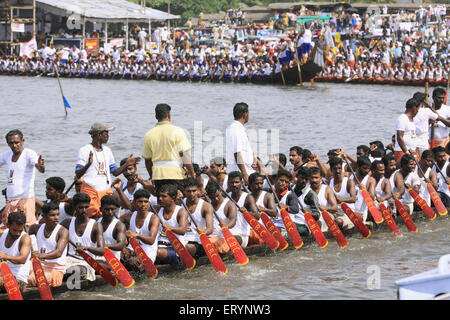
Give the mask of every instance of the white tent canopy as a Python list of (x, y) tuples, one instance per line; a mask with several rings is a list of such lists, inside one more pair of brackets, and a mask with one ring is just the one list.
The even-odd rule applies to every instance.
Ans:
[(123, 0), (36, 0), (37, 5), (49, 12), (60, 15), (64, 15), (68, 16), (72, 14), (77, 14), (91, 21), (102, 21), (107, 20), (111, 22), (122, 22), (127, 21), (134, 22), (154, 20), (162, 20), (179, 19), (181, 16), (169, 14), (165, 12), (149, 8), (145, 8), (145, 10), (139, 5)]

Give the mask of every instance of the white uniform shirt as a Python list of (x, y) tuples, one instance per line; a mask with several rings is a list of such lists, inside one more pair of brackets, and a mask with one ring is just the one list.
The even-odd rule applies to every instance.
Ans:
[(253, 162), (253, 151), (249, 141), (247, 133), (244, 127), (240, 122), (235, 120), (226, 128), (226, 138), (227, 170), (228, 173), (234, 171), (239, 171), (234, 155), (236, 153), (240, 152), (248, 175), (254, 172), (253, 168), (251, 166)]
[(0, 166), (6, 164), (8, 169), (7, 178), (7, 200), (13, 200), (34, 198), (35, 165), (38, 163), (38, 156), (36, 152), (25, 147), (17, 162), (12, 162), (12, 158), (13, 154), (12, 149), (0, 154)]

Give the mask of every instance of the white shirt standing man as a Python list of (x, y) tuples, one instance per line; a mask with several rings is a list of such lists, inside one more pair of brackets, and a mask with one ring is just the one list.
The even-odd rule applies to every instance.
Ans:
[(233, 109), (233, 115), (235, 120), (226, 128), (226, 151), (227, 173), (234, 171), (239, 171), (242, 173), (245, 184), (248, 185), (248, 178), (251, 173), (255, 172), (251, 165), (255, 162), (254, 155), (244, 124), (248, 122), (249, 118), (249, 114), (248, 105), (243, 102), (236, 104)]
[(399, 164), (401, 157), (405, 154), (410, 154), (417, 157), (416, 147), (417, 148), (416, 126), (414, 123), (414, 118), (418, 112), (420, 106), (420, 102), (414, 98), (410, 98), (406, 103), (405, 112), (399, 116), (396, 122), (395, 131), (395, 140), (394, 153), (397, 164)]
[(23, 211), (26, 217), (26, 227), (36, 223), (34, 182), (35, 180), (35, 169), (42, 173), (45, 173), (45, 165), (42, 155), (38, 156), (36, 152), (23, 146), (24, 142), (23, 134), (20, 130), (16, 129), (8, 132), (5, 138), (10, 149), (0, 154), (0, 166), (6, 164), (8, 169), (7, 180), (7, 191), (6, 195), (7, 199), (5, 208), (3, 212), (2, 223), (6, 226), (9, 213), (16, 211)]
[(140, 161), (140, 157), (134, 158), (130, 155), (124, 165), (119, 167), (116, 163), (111, 149), (105, 145), (109, 139), (109, 132), (115, 129), (101, 123), (94, 123), (89, 132), (92, 138), (91, 143), (84, 145), (79, 151), (75, 171), (77, 179), (83, 178), (82, 186), (80, 191), (89, 195), (90, 199), (90, 205), (88, 211), (88, 218), (98, 218), (102, 216), (101, 209), (101, 198), (106, 195), (110, 195), (113, 193), (111, 189), (112, 181), (111, 175), (118, 176), (130, 165), (132, 165)]

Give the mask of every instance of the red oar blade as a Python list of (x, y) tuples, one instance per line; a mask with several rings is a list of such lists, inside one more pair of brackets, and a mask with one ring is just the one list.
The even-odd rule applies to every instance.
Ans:
[(0, 265), (1, 273), (3, 281), (3, 284), (5, 288), (9, 298), (9, 300), (23, 300), (23, 298), (15, 278), (10, 269), (9, 266), (6, 261), (2, 261)]
[(401, 200), (395, 199), (394, 200), (397, 211), (401, 217), (405, 224), (409, 232), (418, 232), (418, 229), (412, 220), (408, 212), (404, 207), (400, 201)]
[(428, 183), (426, 185), (430, 195), (432, 201), (435, 207), (439, 214), (439, 215), (443, 216), (447, 214), (448, 213), (447, 209), (442, 202), (442, 201), (439, 195), (436, 191), (432, 184)]
[(371, 236), (371, 232), (368, 227), (364, 224), (360, 217), (346, 204), (345, 203), (341, 203), (341, 207), (344, 212), (349, 218), (364, 238), (368, 238)]
[(304, 245), (302, 238), (299, 233), (294, 223), (285, 208), (281, 208), (280, 213), (286, 230), (291, 241), (296, 249), (300, 248)]
[(261, 213), (261, 218), (264, 224), (268, 231), (272, 233), (272, 235), (276, 238), (279, 243), (279, 247), (277, 248), (283, 251), (287, 248), (289, 244), (288, 243), (279, 230), (274, 224), (270, 218), (264, 213)]
[(417, 205), (421, 208), (424, 213), (430, 220), (434, 220), (435, 219), (437, 215), (428, 205), (423, 198), (419, 196), (419, 195), (414, 189), (410, 188), (408, 188), (408, 191), (413, 198)]
[(221, 229), (225, 240), (229, 246), (230, 250), (238, 263), (238, 264), (242, 266), (248, 264), (249, 260), (246, 254), (242, 248), (239, 243), (227, 227), (222, 227)]
[(348, 243), (348, 241), (345, 237), (342, 232), (339, 228), (335, 221), (331, 218), (330, 214), (326, 211), (322, 211), (322, 216), (324, 220), (328, 227), (329, 231), (330, 231), (340, 247), (343, 248), (347, 247)]
[(147, 274), (153, 279), (157, 277), (158, 273), (158, 271), (151, 259), (148, 256), (135, 238), (130, 238), (130, 240), (129, 241), (136, 255), (142, 264)]
[(314, 219), (311, 214), (307, 211), (305, 211), (304, 216), (307, 224), (316, 241), (320, 248), (324, 248), (328, 245), (328, 241), (325, 237), (318, 224)]
[(53, 300), (53, 298), (50, 287), (46, 278), (45, 275), (44, 271), (40, 262), (37, 258), (36, 259), (35, 257), (31, 259), (32, 263), (33, 271), (35, 276), (38, 289), (42, 300)]
[(99, 263), (84, 251), (80, 251), (80, 254), (87, 263), (111, 285), (116, 288), (118, 285), (118, 281), (104, 266)]
[(384, 220), (382, 215), (378, 209), (368, 191), (362, 188), (361, 193), (368, 208), (368, 210), (372, 216), (375, 222), (378, 224), (382, 223)]
[(381, 212), (388, 227), (393, 234), (398, 235), (400, 234), (398, 227), (395, 222), (386, 206), (381, 202), (380, 201), (379, 205)]
[(227, 268), (223, 262), (221, 258), (216, 249), (209, 239), (205, 233), (200, 233), (199, 236), (201, 242), (205, 252), (207, 255), (216, 272), (225, 274), (228, 272)]
[(185, 265), (188, 270), (192, 270), (195, 266), (196, 265), (196, 261), (190, 254), (185, 247), (176, 236), (171, 229), (166, 229), (165, 231), (168, 238), (172, 246), (179, 256), (182, 261)]
[(256, 220), (256, 218), (246, 211), (242, 213), (245, 220), (249, 223), (252, 228), (265, 243), (271, 250), (275, 250), (279, 247), (279, 243), (271, 233), (260, 223)]
[(105, 247), (105, 252), (104, 256), (108, 264), (112, 270), (124, 287), (124, 288), (128, 288), (132, 287), (135, 283), (135, 281), (120, 261), (109, 248)]

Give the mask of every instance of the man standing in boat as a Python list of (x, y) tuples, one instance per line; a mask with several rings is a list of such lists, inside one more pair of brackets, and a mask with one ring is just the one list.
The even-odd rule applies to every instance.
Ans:
[(236, 104), (233, 109), (234, 120), (226, 129), (226, 150), (227, 172), (229, 173), (233, 171), (240, 171), (242, 175), (245, 185), (248, 185), (248, 176), (255, 171), (252, 166), (256, 161), (247, 133), (244, 126), (249, 120), (249, 112), (248, 105), (243, 102)]
[(32, 150), (24, 147), (24, 140), (22, 131), (16, 129), (8, 132), (5, 138), (10, 150), (3, 152), (0, 156), (0, 166), (7, 164), (8, 169), (6, 195), (7, 199), (5, 209), (3, 210), (2, 223), (6, 226), (8, 219), (8, 213), (15, 211), (23, 211), (26, 217), (26, 226), (28, 227), (36, 222), (35, 207), (35, 194), (34, 189), (35, 173), (35, 169), (42, 173), (46, 171), (43, 157)]
[[(33, 246), (31, 254), (32, 257), (37, 257), (40, 261), (45, 274), (45, 276), (51, 287), (56, 287), (62, 285), (63, 277), (66, 270), (66, 257), (69, 234), (68, 230), (59, 224), (60, 216), (60, 208), (58, 204), (53, 202), (45, 203), (42, 208), (43, 224), (35, 224), (30, 227), (28, 234), (36, 236), (36, 247)], [(30, 286), (36, 286), (37, 283), (34, 272), (30, 272), (28, 282)]]
[(183, 129), (171, 123), (171, 107), (167, 104), (158, 104), (155, 108), (155, 116), (158, 121), (154, 128), (147, 132), (144, 138), (142, 155), (145, 160), (145, 164), (150, 178), (154, 182), (157, 195), (162, 185), (167, 184), (173, 184), (181, 187), (181, 183), (185, 177), (184, 165), (186, 167), (188, 177), (195, 177), (195, 174), (190, 153), (191, 145)]
[(101, 215), (100, 206), (101, 198), (105, 195), (112, 194), (111, 185), (112, 183), (111, 174), (117, 177), (130, 165), (140, 161), (139, 157), (133, 158), (131, 154), (125, 164), (119, 167), (116, 163), (111, 149), (105, 145), (109, 139), (109, 134), (114, 128), (101, 123), (94, 123), (89, 132), (92, 138), (92, 142), (84, 146), (79, 150), (75, 174), (78, 179), (83, 177), (83, 183), (80, 192), (88, 194), (91, 200), (88, 212), (88, 217), (94, 217), (99, 218)]
[[(445, 89), (438, 87), (433, 90), (432, 98), (433, 100), (433, 109), (438, 113), (440, 117), (446, 120), (450, 120), (450, 107), (444, 104), (446, 93)], [(449, 141), (449, 130), (448, 126), (444, 123), (439, 120), (435, 125), (433, 134), (431, 137), (431, 146), (434, 147), (441, 146), (445, 148)]]

